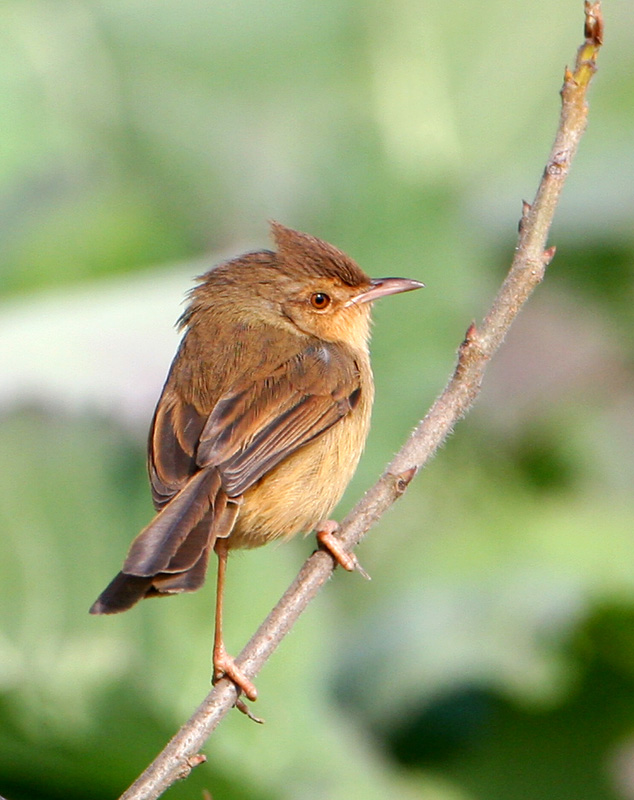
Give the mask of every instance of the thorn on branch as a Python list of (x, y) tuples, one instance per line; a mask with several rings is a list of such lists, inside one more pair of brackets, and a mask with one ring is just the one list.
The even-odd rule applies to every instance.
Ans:
[(550, 264), (556, 253), (556, 247), (554, 245), (544, 250), (542, 258), (543, 258), (543, 262), (544, 268)]
[(564, 73), (564, 84), (561, 91), (562, 95), (566, 87), (576, 83), (574, 73), (566, 66)]
[(176, 777), (177, 780), (183, 780), (187, 778), (191, 772), (193, 768), (207, 761), (207, 757), (203, 754), (199, 753), (186, 758), (178, 770)]
[(476, 324), (472, 322), (466, 332), (465, 337), (459, 348), (459, 364), (466, 362), (469, 352), (473, 350), (477, 345), (479, 334)]
[(414, 466), (397, 475), (393, 475), (394, 481), (394, 485), (396, 496), (399, 497), (403, 494), (416, 474), (418, 469), (416, 466)]
[(469, 365), (483, 357), (484, 353), (481, 343), (479, 331), (474, 321), (472, 322), (466, 332), (465, 337), (458, 350), (458, 363), (455, 370), (454, 379), (460, 379), (462, 375)]
[(459, 348), (459, 359), (461, 362), (467, 358), (468, 352), (476, 348), (481, 352), (481, 349), (479, 343), (479, 332), (475, 323), (476, 322), (472, 322), (465, 333), (465, 337)]
[(557, 177), (563, 175), (567, 174), (570, 163), (570, 153), (566, 150), (561, 150), (553, 154), (546, 167), (545, 174)]
[(522, 210), (521, 217), (518, 223), (518, 232), (522, 232), (528, 219), (529, 214), (532, 209), (532, 205), (526, 201), (522, 199)]
[(478, 333), (476, 324), (473, 321), (468, 328), (466, 332), (465, 337), (461, 346), (462, 347), (466, 345), (472, 344), (475, 340)]

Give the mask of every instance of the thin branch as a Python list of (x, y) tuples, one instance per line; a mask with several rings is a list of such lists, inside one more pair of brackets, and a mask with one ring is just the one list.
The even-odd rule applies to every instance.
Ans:
[[(562, 188), (586, 125), (587, 113), (586, 95), (603, 37), (600, 1), (585, 3), (585, 42), (578, 50), (574, 70), (566, 69), (562, 91), (562, 109), (555, 141), (533, 204), (524, 204), (517, 246), (511, 269), (481, 326), (470, 325), (460, 349), (456, 369), (445, 389), (379, 480), (365, 495), (342, 523), (339, 536), (345, 549), (352, 550), (386, 510), (403, 493), (418, 470), (427, 463), (458, 421), (470, 408), (478, 394), (486, 365), (499, 347), (518, 312), (541, 280), (555, 252), (554, 248), (545, 249), (547, 237)], [(238, 699), (235, 685), (224, 678), (215, 686), (201, 705), (155, 760), (119, 800), (154, 800), (177, 780), (186, 777), (193, 767), (205, 760), (199, 751), (207, 739)], [(335, 564), (327, 552), (317, 551), (307, 560), (293, 583), (236, 660), (247, 677), (254, 678), (261, 668), (332, 573)]]

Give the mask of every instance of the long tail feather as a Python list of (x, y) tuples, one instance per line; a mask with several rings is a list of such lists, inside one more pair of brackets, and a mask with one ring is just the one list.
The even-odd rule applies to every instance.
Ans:
[(119, 613), (129, 609), (146, 596), (152, 585), (152, 577), (129, 576), (120, 571), (97, 599), (90, 609), (90, 613), (95, 615)]
[(208, 511), (220, 487), (220, 477), (215, 469), (205, 469), (193, 476), (182, 490), (165, 506), (136, 538), (132, 544), (122, 571), (129, 575), (152, 576), (168, 569), (171, 561), (188, 535), (196, 526)]
[(195, 475), (188, 483), (156, 516), (134, 541), (122, 570), (105, 589), (90, 609), (90, 614), (110, 614), (127, 610), (143, 598), (196, 590), (204, 583), (209, 556), (217, 537), (229, 537), (239, 509), (239, 500), (228, 500), (221, 488), (220, 477), (215, 469), (205, 469)]

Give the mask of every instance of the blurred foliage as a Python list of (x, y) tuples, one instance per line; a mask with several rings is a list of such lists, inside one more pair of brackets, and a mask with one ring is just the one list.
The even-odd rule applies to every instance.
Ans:
[[(165, 331), (179, 312), (174, 279), (161, 283), (165, 264), (179, 260), (182, 295), (205, 261), (266, 244), (265, 220), (273, 218), (331, 241), (349, 252), (373, 275), (400, 274), (425, 280), (426, 290), (378, 306), (373, 347), (378, 398), (368, 450), (338, 513), (342, 515), (373, 479), (445, 383), (467, 324), (482, 315), (510, 260), (522, 198), (531, 199), (554, 133), (561, 77), (582, 38), (582, 0), (442, 3), (438, 0), (204, 3), (199, 0), (32, 0), (12, 0), (0, 8), (0, 377), (0, 587), (0, 793), (9, 800), (115, 797), (131, 782), (202, 699), (209, 685), (213, 582), (195, 595), (145, 604), (122, 617), (90, 619), (86, 609), (117, 569), (131, 539), (151, 515), (142, 444), (152, 402), (174, 346)], [(429, 800), (628, 799), (634, 797), (634, 378), (633, 321), (634, 205), (633, 4), (606, 2), (606, 43), (591, 96), (591, 118), (550, 238), (559, 250), (546, 278), (488, 373), (479, 405), (360, 550), (371, 584), (338, 573), (258, 679), (263, 729), (232, 713), (206, 746), (207, 761), (168, 797), (249, 800), (396, 796)], [(233, 557), (229, 575), (227, 627), (230, 648), (237, 652), (291, 580), (313, 542), (300, 540)], [(172, 318), (132, 306), (160, 295)], [(30, 391), (15, 389), (18, 362)], [(55, 405), (41, 387), (55, 384)]]

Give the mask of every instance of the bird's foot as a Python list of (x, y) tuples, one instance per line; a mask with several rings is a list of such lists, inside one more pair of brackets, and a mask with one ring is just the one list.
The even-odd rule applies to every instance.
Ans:
[(333, 520), (327, 520), (320, 523), (316, 529), (316, 537), (319, 544), (322, 548), (328, 551), (338, 564), (348, 571), (358, 571), (365, 579), (370, 580), (370, 576), (364, 569), (359, 562), (355, 554), (344, 549), (343, 544), (336, 534), (339, 529), (339, 524)]
[[(222, 644), (214, 647), (213, 662), (214, 671), (213, 678), (214, 684), (224, 677), (229, 678), (246, 697), (252, 701), (256, 701), (258, 693), (257, 689), (252, 681), (246, 677), (235, 661), (226, 651)], [(242, 701), (237, 701), (243, 705)]]

